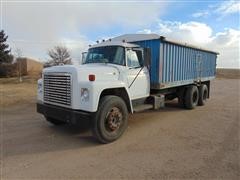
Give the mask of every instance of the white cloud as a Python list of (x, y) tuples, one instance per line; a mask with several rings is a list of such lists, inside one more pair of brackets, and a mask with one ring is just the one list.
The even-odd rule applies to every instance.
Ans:
[(85, 37), (80, 37), (80, 39), (73, 39), (63, 38), (62, 41), (63, 43), (62, 44), (66, 46), (70, 51), (70, 53), (72, 58), (72, 62), (75, 64), (79, 64), (81, 61), (81, 56), (82, 52), (84, 52), (88, 47), (90, 41)]
[(226, 16), (231, 14), (238, 13), (240, 12), (240, 2), (238, 1), (231, 0), (229, 1), (225, 1), (218, 3), (214, 5), (210, 5), (207, 10), (202, 10), (198, 12), (192, 14), (192, 17), (197, 18), (204, 18), (208, 17), (213, 14), (219, 16), (218, 19), (220, 19)]
[(233, 29), (229, 28), (230, 29), (225, 29), (225, 31), (224, 32), (220, 32), (218, 33), (213, 37), (211, 42), (207, 44), (209, 48), (214, 49), (215, 49), (219, 52), (220, 52), (218, 63), (218, 67), (225, 67), (236, 68), (240, 68), (240, 51), (239, 47), (240, 37), (240, 31), (238, 30)]
[(142, 27), (147, 26), (156, 21), (166, 8), (167, 3), (163, 2), (162, 3), (150, 2), (152, 3), (142, 2), (137, 3), (131, 2), (128, 3), (124, 2), (84, 2), (44, 2), (19, 2), (3, 1), (3, 13), (2, 11), (3, 19), (3, 28), (9, 36), (9, 42), (12, 48), (18, 47), (23, 50), (23, 54), (26, 56), (32, 56), (45, 58), (46, 50), (58, 44), (66, 44), (67, 47), (73, 48), (73, 55), (78, 57), (76, 49), (80, 51), (84, 50), (85, 44), (89, 45), (89, 39), (83, 36), (83, 32), (92, 31), (98, 32), (99, 31), (104, 32), (118, 25), (126, 29), (130, 27)]
[[(157, 33), (179, 41), (185, 42), (221, 52), (217, 63), (219, 67), (239, 67), (239, 30), (230, 29), (226, 29), (221, 32), (213, 33), (212, 27), (206, 24), (194, 21), (184, 23), (176, 21), (158, 21), (159, 17), (167, 11), (168, 2), (141, 2), (137, 3), (115, 2), (84, 3), (74, 2), (30, 2), (22, 3), (3, 1), (2, 15), (3, 23), (3, 28), (9, 36), (9, 43), (12, 49), (19, 48), (23, 50), (23, 55), (43, 59), (47, 59), (47, 50), (58, 44), (64, 44), (70, 49), (73, 59), (77, 62), (81, 56), (81, 52), (87, 49), (88, 44), (92, 44), (92, 38), (84, 36), (83, 33), (88, 31), (95, 32), (95, 36), (101, 32), (103, 32), (102, 36), (112, 36), (112, 34), (103, 34), (108, 31), (117, 27), (121, 27), (121, 30), (115, 30), (116, 33), (136, 28), (143, 29), (141, 32), (146, 33)], [(219, 14), (227, 14), (239, 12), (239, 2), (235, 1), (221, 3), (214, 7), (210, 7), (212, 13)], [(211, 11), (199, 11), (203, 14), (195, 14), (196, 17), (206, 16)], [(159, 24), (156, 29), (149, 29), (145, 27), (150, 27), (155, 23)]]
[(205, 24), (197, 22), (191, 21), (192, 22), (183, 23), (175, 21), (176, 22), (166, 21), (159, 21), (157, 33), (164, 35), (166, 35), (174, 39), (177, 39), (181, 41), (185, 41), (189, 39), (192, 40), (189, 42), (194, 43), (202, 44), (208, 42), (211, 40), (212, 29), (208, 26)]
[(237, 13), (240, 11), (240, 3), (239, 1), (235, 1), (231, 0), (232, 1), (225, 1), (219, 4), (219, 5), (215, 11), (215, 12), (220, 13), (224, 15), (230, 14)]
[(144, 29), (137, 32), (138, 33), (143, 34), (141, 33), (145, 34), (149, 34), (153, 33), (152, 30), (148, 29)]
[(219, 32), (214, 34), (211, 27), (203, 23), (195, 22), (191, 22), (183, 23), (179, 22), (159, 21), (159, 25), (157, 29), (153, 30), (149, 30), (145, 29), (145, 30), (140, 32), (148, 31), (153, 33), (157, 33), (161, 35), (166, 36), (166, 38), (184, 43), (191, 44), (203, 48), (208, 49), (219, 52), (221, 54), (218, 56), (217, 67), (236, 68), (240, 68), (239, 46), (240, 38), (240, 31), (233, 29), (229, 28), (224, 30), (223, 32)]
[(202, 12), (197, 12), (193, 14), (192, 13), (192, 17), (196, 18), (203, 17), (204, 17), (204, 18), (209, 16), (210, 13), (207, 11), (200, 11)]

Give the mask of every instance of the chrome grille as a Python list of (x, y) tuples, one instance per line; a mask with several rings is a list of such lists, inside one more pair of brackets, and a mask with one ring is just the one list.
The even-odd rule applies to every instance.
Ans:
[(66, 73), (61, 73), (55, 74), (57, 73), (47, 73), (49, 74), (44, 74), (44, 78), (43, 76), (44, 82), (44, 101), (53, 104), (57, 104), (69, 106), (71, 105), (71, 75)]

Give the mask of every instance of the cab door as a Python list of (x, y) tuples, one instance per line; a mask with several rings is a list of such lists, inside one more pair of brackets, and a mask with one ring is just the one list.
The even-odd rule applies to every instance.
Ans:
[(126, 70), (128, 71), (127, 74), (128, 86), (130, 94), (131, 99), (136, 99), (145, 97), (149, 96), (150, 92), (150, 79), (149, 72), (147, 68), (148, 67), (144, 67), (143, 58), (143, 50), (139, 48), (137, 49), (130, 49), (130, 48), (126, 50), (126, 57), (128, 69)]

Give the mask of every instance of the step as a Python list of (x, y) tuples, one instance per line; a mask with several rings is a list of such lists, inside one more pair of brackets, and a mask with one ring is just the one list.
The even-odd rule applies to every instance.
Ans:
[(151, 104), (141, 104), (143, 105), (139, 105), (133, 108), (133, 111), (136, 112), (140, 112), (146, 110), (153, 109), (153, 105)]

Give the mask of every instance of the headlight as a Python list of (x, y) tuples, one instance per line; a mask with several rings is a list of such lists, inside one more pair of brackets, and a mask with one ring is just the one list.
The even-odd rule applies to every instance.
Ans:
[(86, 88), (81, 88), (81, 100), (86, 102), (87, 101), (89, 100), (89, 90)]
[(42, 80), (40, 80), (42, 79), (38, 80), (38, 92), (41, 93), (42, 93)]
[(43, 101), (43, 83), (42, 79), (39, 79), (37, 83), (37, 98), (39, 101)]

